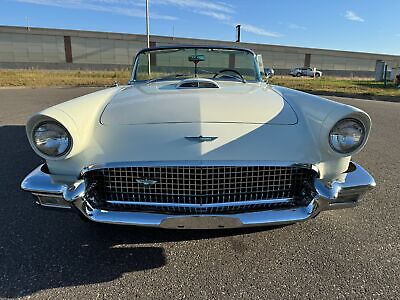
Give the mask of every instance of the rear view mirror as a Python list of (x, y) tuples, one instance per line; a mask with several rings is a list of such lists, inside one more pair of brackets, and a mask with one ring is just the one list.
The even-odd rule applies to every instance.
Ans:
[(196, 64), (201, 61), (205, 61), (205, 56), (203, 55), (192, 55), (188, 57), (188, 61), (192, 62)]

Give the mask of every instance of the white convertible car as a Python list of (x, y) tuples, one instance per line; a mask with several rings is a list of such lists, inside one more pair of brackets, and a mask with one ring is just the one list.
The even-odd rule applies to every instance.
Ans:
[(206, 46), (177, 46), (145, 49), (137, 53), (131, 79), (127, 85), (109, 88), (54, 106), (32, 116), (26, 126), (27, 135), (33, 150), (46, 161), (30, 173), (22, 182), (22, 189), (31, 192), (40, 206), (76, 210), (84, 219), (97, 222), (167, 228), (231, 228), (294, 223), (312, 218), (322, 211), (355, 206), (364, 193), (375, 186), (374, 179), (360, 166), (350, 159), (366, 145), (371, 125), (370, 117), (360, 109), (289, 89), (271, 85), (263, 80), (255, 53), (246, 49)]

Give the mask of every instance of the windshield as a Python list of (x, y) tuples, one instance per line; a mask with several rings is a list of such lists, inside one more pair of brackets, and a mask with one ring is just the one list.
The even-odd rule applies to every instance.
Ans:
[(150, 81), (188, 78), (192, 77), (209, 78), (216, 80), (223, 80), (247, 82), (260, 81), (260, 76), (257, 68), (257, 64), (253, 53), (245, 50), (206, 48), (189, 48), (165, 49), (158, 49), (140, 52), (137, 56), (132, 78), (133, 81)]

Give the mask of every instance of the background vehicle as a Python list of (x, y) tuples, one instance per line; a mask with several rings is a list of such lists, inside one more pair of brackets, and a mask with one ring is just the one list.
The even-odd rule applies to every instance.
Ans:
[(312, 77), (321, 77), (323, 72), (309, 68), (301, 67), (303, 68), (298, 67), (300, 68), (295, 68), (291, 70), (290, 70), (289, 74), (295, 77), (307, 76)]

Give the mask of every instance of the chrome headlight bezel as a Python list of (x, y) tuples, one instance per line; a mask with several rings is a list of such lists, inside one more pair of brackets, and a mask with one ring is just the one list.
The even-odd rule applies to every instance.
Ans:
[[(365, 125), (361, 120), (354, 118), (344, 118), (335, 123), (331, 129), (328, 136), (329, 144), (332, 150), (340, 154), (351, 154), (355, 152), (361, 148), (365, 143), (367, 135), (367, 129)], [(358, 130), (360, 134), (359, 138), (356, 138), (357, 141), (351, 146), (347, 146), (347, 148), (344, 148), (337, 145), (341, 143), (338, 140), (337, 136), (340, 135), (340, 130), (342, 130), (342, 134), (341, 135), (345, 137), (351, 137), (343, 131), (344, 127), (340, 128), (341, 124), (343, 127), (344, 123), (353, 123), (354, 128), (353, 129), (356, 134)], [(346, 127), (349, 128), (349, 126)], [(354, 133), (353, 136), (354, 139)]]
[[(72, 137), (68, 130), (60, 123), (52, 120), (44, 121), (39, 123), (34, 126), (31, 132), (31, 138), (32, 144), (35, 148), (36, 151), (46, 158), (58, 158), (65, 157), (71, 151), (73, 143)], [(57, 136), (57, 133), (60, 139), (67, 139), (67, 146), (62, 147), (62, 151), (57, 153), (53, 153), (57, 147), (49, 148), (49, 151), (44, 151), (43, 148), (38, 145), (37, 141), (37, 137), (36, 135), (39, 129), (47, 126), (54, 126), (59, 131), (54, 135)], [(47, 130), (51, 132), (51, 129)]]

